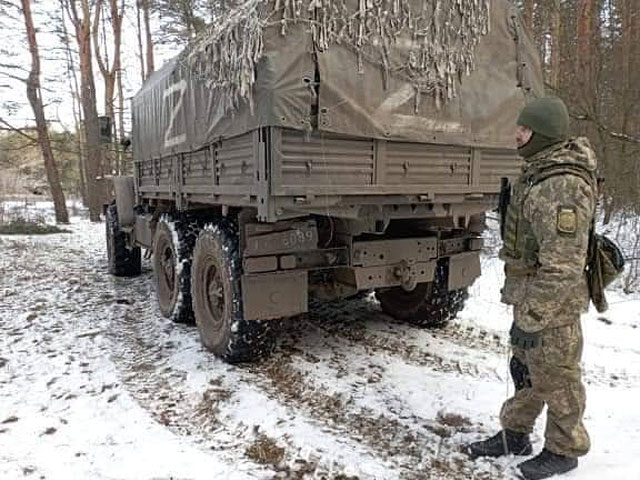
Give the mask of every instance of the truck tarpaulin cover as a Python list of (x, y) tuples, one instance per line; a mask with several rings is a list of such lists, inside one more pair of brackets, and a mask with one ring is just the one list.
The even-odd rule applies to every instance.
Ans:
[(134, 147), (138, 160), (197, 150), (213, 142), (265, 126), (276, 126), (374, 138), (447, 144), (513, 148), (513, 126), (518, 113), (528, 96), (538, 96), (543, 90), (536, 51), (512, 4), (507, 0), (250, 0), (228, 14), (190, 47), (151, 76), (133, 100)]

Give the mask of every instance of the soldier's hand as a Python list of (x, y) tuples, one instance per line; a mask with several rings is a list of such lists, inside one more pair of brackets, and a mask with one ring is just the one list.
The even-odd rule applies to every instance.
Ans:
[(517, 327), (514, 322), (511, 328), (510, 332), (511, 342), (512, 345), (527, 350), (536, 347), (539, 343), (540, 332), (527, 332)]

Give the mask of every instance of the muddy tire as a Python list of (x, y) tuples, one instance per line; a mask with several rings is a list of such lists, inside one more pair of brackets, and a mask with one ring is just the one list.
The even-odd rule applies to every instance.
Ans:
[(154, 279), (159, 307), (163, 316), (177, 323), (194, 323), (191, 295), (191, 266), (193, 249), (199, 228), (196, 222), (189, 221), (186, 217), (173, 220), (166, 216), (158, 222), (154, 239), (154, 252), (153, 259)]
[(459, 313), (463, 308), (468, 295), (466, 288), (447, 292), (444, 280), (446, 273), (443, 266), (439, 266), (437, 270), (438, 280), (434, 282), (419, 284), (413, 291), (409, 292), (400, 287), (396, 287), (376, 290), (376, 296), (384, 313), (396, 319), (407, 322), (420, 327), (431, 328), (443, 327)]
[(118, 221), (117, 209), (115, 204), (112, 204), (107, 207), (105, 221), (106, 231), (108, 269), (110, 274), (121, 277), (131, 277), (140, 275), (141, 271), (141, 251), (140, 247), (128, 247), (126, 233), (121, 230)]
[(241, 284), (241, 262), (236, 227), (229, 221), (219, 221), (208, 225), (200, 232), (194, 248), (192, 273), (192, 293), (194, 313), (203, 345), (217, 356), (230, 363), (247, 362), (268, 356), (274, 348), (276, 333), (276, 324), (269, 321), (245, 321), (243, 315)]

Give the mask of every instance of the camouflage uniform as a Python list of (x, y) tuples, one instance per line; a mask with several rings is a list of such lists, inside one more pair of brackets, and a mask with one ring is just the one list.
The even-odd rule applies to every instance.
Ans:
[[(539, 341), (535, 347), (525, 350), (514, 346), (511, 371), (516, 388), (515, 395), (503, 404), (500, 417), (503, 428), (528, 434), (546, 403), (548, 410), (544, 446), (553, 453), (573, 458), (586, 454), (591, 444), (582, 421), (585, 405), (585, 390), (581, 380), (580, 363), (583, 341), (579, 315), (587, 309), (589, 298), (584, 269), (587, 255), (589, 232), (596, 202), (595, 168), (596, 160), (587, 139), (579, 138), (557, 143), (528, 158), (514, 189), (504, 225), (504, 246), (499, 254), (505, 263), (506, 280), (502, 293), (502, 301), (514, 306), (514, 324), (525, 332), (539, 332)], [(565, 172), (546, 177), (541, 172), (554, 170)], [(571, 174), (573, 170), (582, 174)]]

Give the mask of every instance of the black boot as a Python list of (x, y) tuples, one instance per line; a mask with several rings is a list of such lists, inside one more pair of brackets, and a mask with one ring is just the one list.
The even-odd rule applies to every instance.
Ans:
[(466, 446), (463, 450), (473, 459), (480, 457), (497, 457), (508, 454), (523, 455), (529, 455), (532, 451), (532, 447), (529, 438), (529, 434), (516, 432), (506, 429), (499, 432), (495, 435), (485, 440), (472, 443)]
[(545, 479), (554, 475), (562, 474), (570, 471), (576, 468), (578, 464), (578, 459), (555, 454), (544, 448), (537, 456), (518, 465), (522, 475), (527, 480), (538, 480)]

